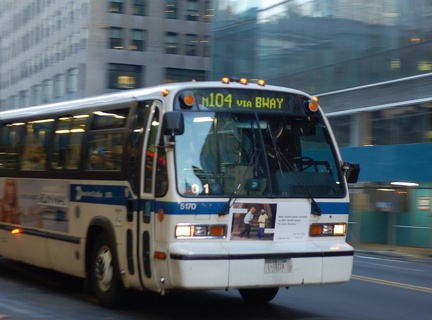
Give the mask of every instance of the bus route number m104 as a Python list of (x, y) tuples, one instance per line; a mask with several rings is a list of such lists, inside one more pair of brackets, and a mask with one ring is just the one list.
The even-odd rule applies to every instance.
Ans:
[(273, 98), (268, 97), (256, 96), (251, 99), (239, 99), (233, 98), (233, 94), (229, 94), (215, 93), (211, 92), (208, 96), (201, 98), (201, 104), (207, 107), (212, 108), (244, 108), (280, 110), (282, 109), (282, 105), (284, 101), (284, 98)]

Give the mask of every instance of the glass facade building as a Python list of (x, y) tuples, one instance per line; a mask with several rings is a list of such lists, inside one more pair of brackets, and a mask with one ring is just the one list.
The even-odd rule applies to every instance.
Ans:
[(432, 152), (432, 2), (427, 0), (290, 0), (282, 1), (216, 0), (212, 32), (213, 42), (212, 78), (217, 79), (227, 75), (266, 79), (269, 84), (292, 87), (317, 95), (333, 126), (344, 160), (361, 164), (360, 183), (352, 186), (351, 240), (409, 246), (432, 247), (432, 169), (430, 165)]

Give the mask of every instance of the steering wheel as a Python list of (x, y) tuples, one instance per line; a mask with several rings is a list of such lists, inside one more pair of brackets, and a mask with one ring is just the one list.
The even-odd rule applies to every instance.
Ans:
[(294, 163), (299, 170), (300, 171), (304, 171), (314, 165), (314, 161), (311, 157), (307, 157), (303, 156), (301, 157), (296, 157), (293, 159)]

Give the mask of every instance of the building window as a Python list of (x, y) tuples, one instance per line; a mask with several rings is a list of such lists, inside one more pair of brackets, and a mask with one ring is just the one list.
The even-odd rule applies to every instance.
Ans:
[(45, 80), (43, 81), (42, 94), (43, 103), (47, 103), (51, 101), (53, 98), (53, 80), (49, 79), (50, 80)]
[(110, 5), (110, 12), (113, 13), (123, 13), (124, 11), (124, 5), (123, 0), (111, 0)]
[(166, 48), (165, 52), (168, 54), (177, 54), (178, 52), (178, 37), (177, 33), (169, 32), (166, 35)]
[(165, 17), (168, 19), (177, 19), (178, 17), (178, 0), (167, 0), (166, 2), (165, 13)]
[(145, 41), (144, 42), (145, 34), (144, 30), (136, 29), (132, 29), (131, 40), (131, 42), (129, 46), (129, 50), (142, 51), (144, 51), (144, 47)]
[(401, 144), (420, 143), (427, 142), (428, 140), (426, 133), (430, 131), (432, 120), (432, 113), (430, 110), (430, 105), (424, 104), (413, 105), (399, 106), (395, 108), (390, 108), (377, 111), (371, 112), (371, 132), (370, 144), (377, 145)]
[(122, 90), (132, 89), (141, 87), (141, 80), (140, 82), (141, 74), (141, 66), (134, 65), (118, 64), (109, 64), (108, 70), (109, 74), (108, 78), (109, 80), (108, 87), (109, 89)]
[(202, 70), (179, 69), (177, 69), (179, 68), (166, 68), (165, 73), (165, 78), (167, 83), (177, 82), (192, 81), (190, 80), (202, 81), (206, 80), (206, 72)]
[(42, 92), (41, 87), (40, 85), (36, 85), (31, 88), (31, 99), (32, 105), (38, 105), (42, 103)]
[(19, 100), (18, 105), (20, 108), (23, 107), (27, 107), (29, 102), (28, 91), (24, 90), (23, 90), (19, 92)]
[(74, 68), (70, 69), (69, 69), (67, 73), (67, 84), (66, 82), (67, 88), (67, 93), (73, 93), (78, 91), (78, 69)]
[(196, 0), (188, 0), (186, 4), (186, 20), (191, 21), (198, 21), (199, 17), (199, 2)]
[(132, 14), (135, 15), (137, 15), (144, 16), (146, 12), (146, 0), (133, 0)]
[(59, 74), (54, 77), (54, 98), (60, 98), (64, 95), (65, 89), (65, 79), (64, 75), (60, 74)]
[(13, 95), (8, 97), (8, 109), (16, 109), (17, 107), (17, 96), (15, 95)]
[(111, 27), (110, 30), (110, 44), (109, 48), (114, 49), (124, 49), (123, 42), (123, 28), (113, 27)]
[(192, 56), (196, 56), (198, 52), (198, 48), (199, 40), (197, 39), (197, 35), (193, 34), (187, 34), (186, 37), (186, 55)]
[(214, 5), (212, 0), (206, 0), (205, 3), (204, 21), (206, 22), (210, 22), (214, 16)]
[(202, 44), (203, 50), (202, 55), (205, 57), (210, 57), (211, 53), (210, 47), (209, 38), (208, 36), (205, 36), (203, 40), (200, 41), (201, 46)]

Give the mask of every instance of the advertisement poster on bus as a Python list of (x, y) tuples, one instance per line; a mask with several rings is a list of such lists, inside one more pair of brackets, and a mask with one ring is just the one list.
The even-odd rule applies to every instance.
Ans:
[(246, 239), (255, 240), (272, 240), (276, 241), (289, 240), (301, 240), (306, 238), (309, 230), (309, 223), (310, 207), (304, 202), (285, 204), (249, 203), (235, 203), (232, 208), (233, 215), (231, 240), (242, 240)]
[(7, 223), (18, 224), (27, 227), (38, 228), (61, 232), (68, 232), (68, 211), (69, 185), (66, 181), (50, 180), (18, 179), (8, 178), (0, 178), (0, 221)]

